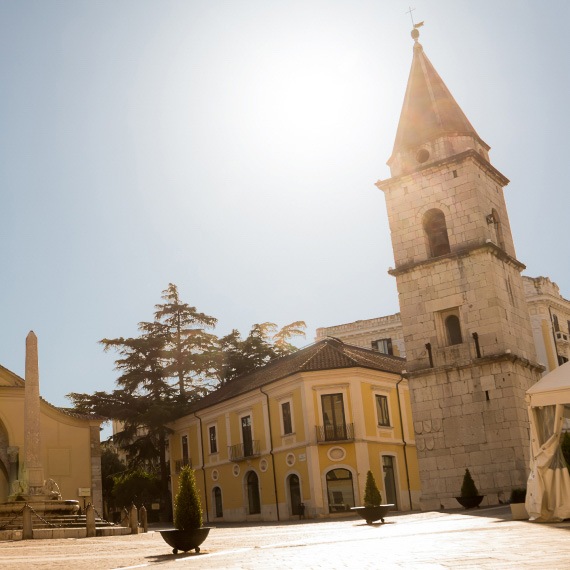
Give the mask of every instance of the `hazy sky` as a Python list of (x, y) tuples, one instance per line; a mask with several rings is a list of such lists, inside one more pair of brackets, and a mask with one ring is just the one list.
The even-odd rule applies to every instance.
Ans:
[[(306, 345), (313, 340), (316, 328), (398, 312), (395, 280), (386, 273), (393, 260), (383, 194), (373, 184), (390, 176), (385, 163), (391, 152), (412, 57), (408, 0), (90, 0), (0, 0), (0, 147), (1, 229), (0, 364), (23, 376), (25, 337), (31, 328), (39, 337), (41, 393), (54, 405), (68, 405), (66, 393), (114, 389), (113, 353), (104, 354), (97, 340), (135, 334), (138, 321), (152, 319), (153, 307), (170, 281), (178, 285), (184, 301), (219, 319), (218, 335), (237, 327), (245, 334), (254, 322), (272, 321), (282, 325), (301, 318), (309, 324)], [(480, 136), (491, 146), (491, 162), (512, 181), (505, 191), (518, 258), (527, 265), (526, 275), (548, 275), (570, 298), (568, 137), (570, 131), (568, 30), (570, 2), (518, 0), (412, 0), (416, 21), (426, 20), (419, 41)]]

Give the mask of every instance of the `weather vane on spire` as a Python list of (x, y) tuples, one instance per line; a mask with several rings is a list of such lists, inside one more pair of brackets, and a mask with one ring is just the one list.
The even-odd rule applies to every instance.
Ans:
[(415, 42), (417, 42), (419, 37), (419, 33), (418, 28), (422, 27), (424, 25), (424, 21), (422, 21), (416, 24), (414, 21), (412, 12), (416, 10), (413, 8), (409, 7), (409, 10), (405, 13), (409, 13), (412, 22), (413, 28), (411, 35)]

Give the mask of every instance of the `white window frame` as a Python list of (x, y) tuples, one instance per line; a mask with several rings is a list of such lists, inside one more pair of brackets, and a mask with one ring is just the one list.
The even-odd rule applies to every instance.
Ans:
[[(380, 391), (376, 391), (373, 393), (374, 399), (374, 405), (376, 417), (376, 424), (378, 428), (383, 428), (385, 429), (393, 427), (390, 396), (388, 393)], [(388, 415), (388, 424), (380, 424), (380, 416), (378, 411), (378, 407), (377, 398), (382, 397), (386, 398), (387, 407)]]

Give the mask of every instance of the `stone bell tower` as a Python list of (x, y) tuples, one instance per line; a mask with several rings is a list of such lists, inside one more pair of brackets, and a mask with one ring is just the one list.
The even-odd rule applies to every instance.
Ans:
[(459, 495), (465, 468), (469, 469), (486, 503), (495, 503), (526, 481), (529, 447), (528, 419), (524, 392), (540, 377), (520, 272), (526, 267), (516, 257), (503, 192), (509, 180), (490, 163), (488, 146), (479, 136), (424, 53), (417, 28), (413, 28), (413, 59), (392, 156), (388, 162), (392, 177), (376, 184), (385, 194), (396, 267), (389, 272), (396, 277), (407, 358), (407, 375), (410, 383), (422, 488), (421, 508), (458, 507), (454, 497)]

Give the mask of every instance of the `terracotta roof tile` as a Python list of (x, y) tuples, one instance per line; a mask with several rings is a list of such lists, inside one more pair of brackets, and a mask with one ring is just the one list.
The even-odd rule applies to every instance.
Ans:
[(338, 339), (329, 337), (289, 355), (273, 360), (266, 365), (252, 372), (239, 377), (194, 403), (191, 407), (191, 412), (198, 411), (248, 392), (297, 373), (304, 372), (358, 367), (400, 374), (405, 366), (405, 359), (387, 355), (371, 350), (344, 343)]

